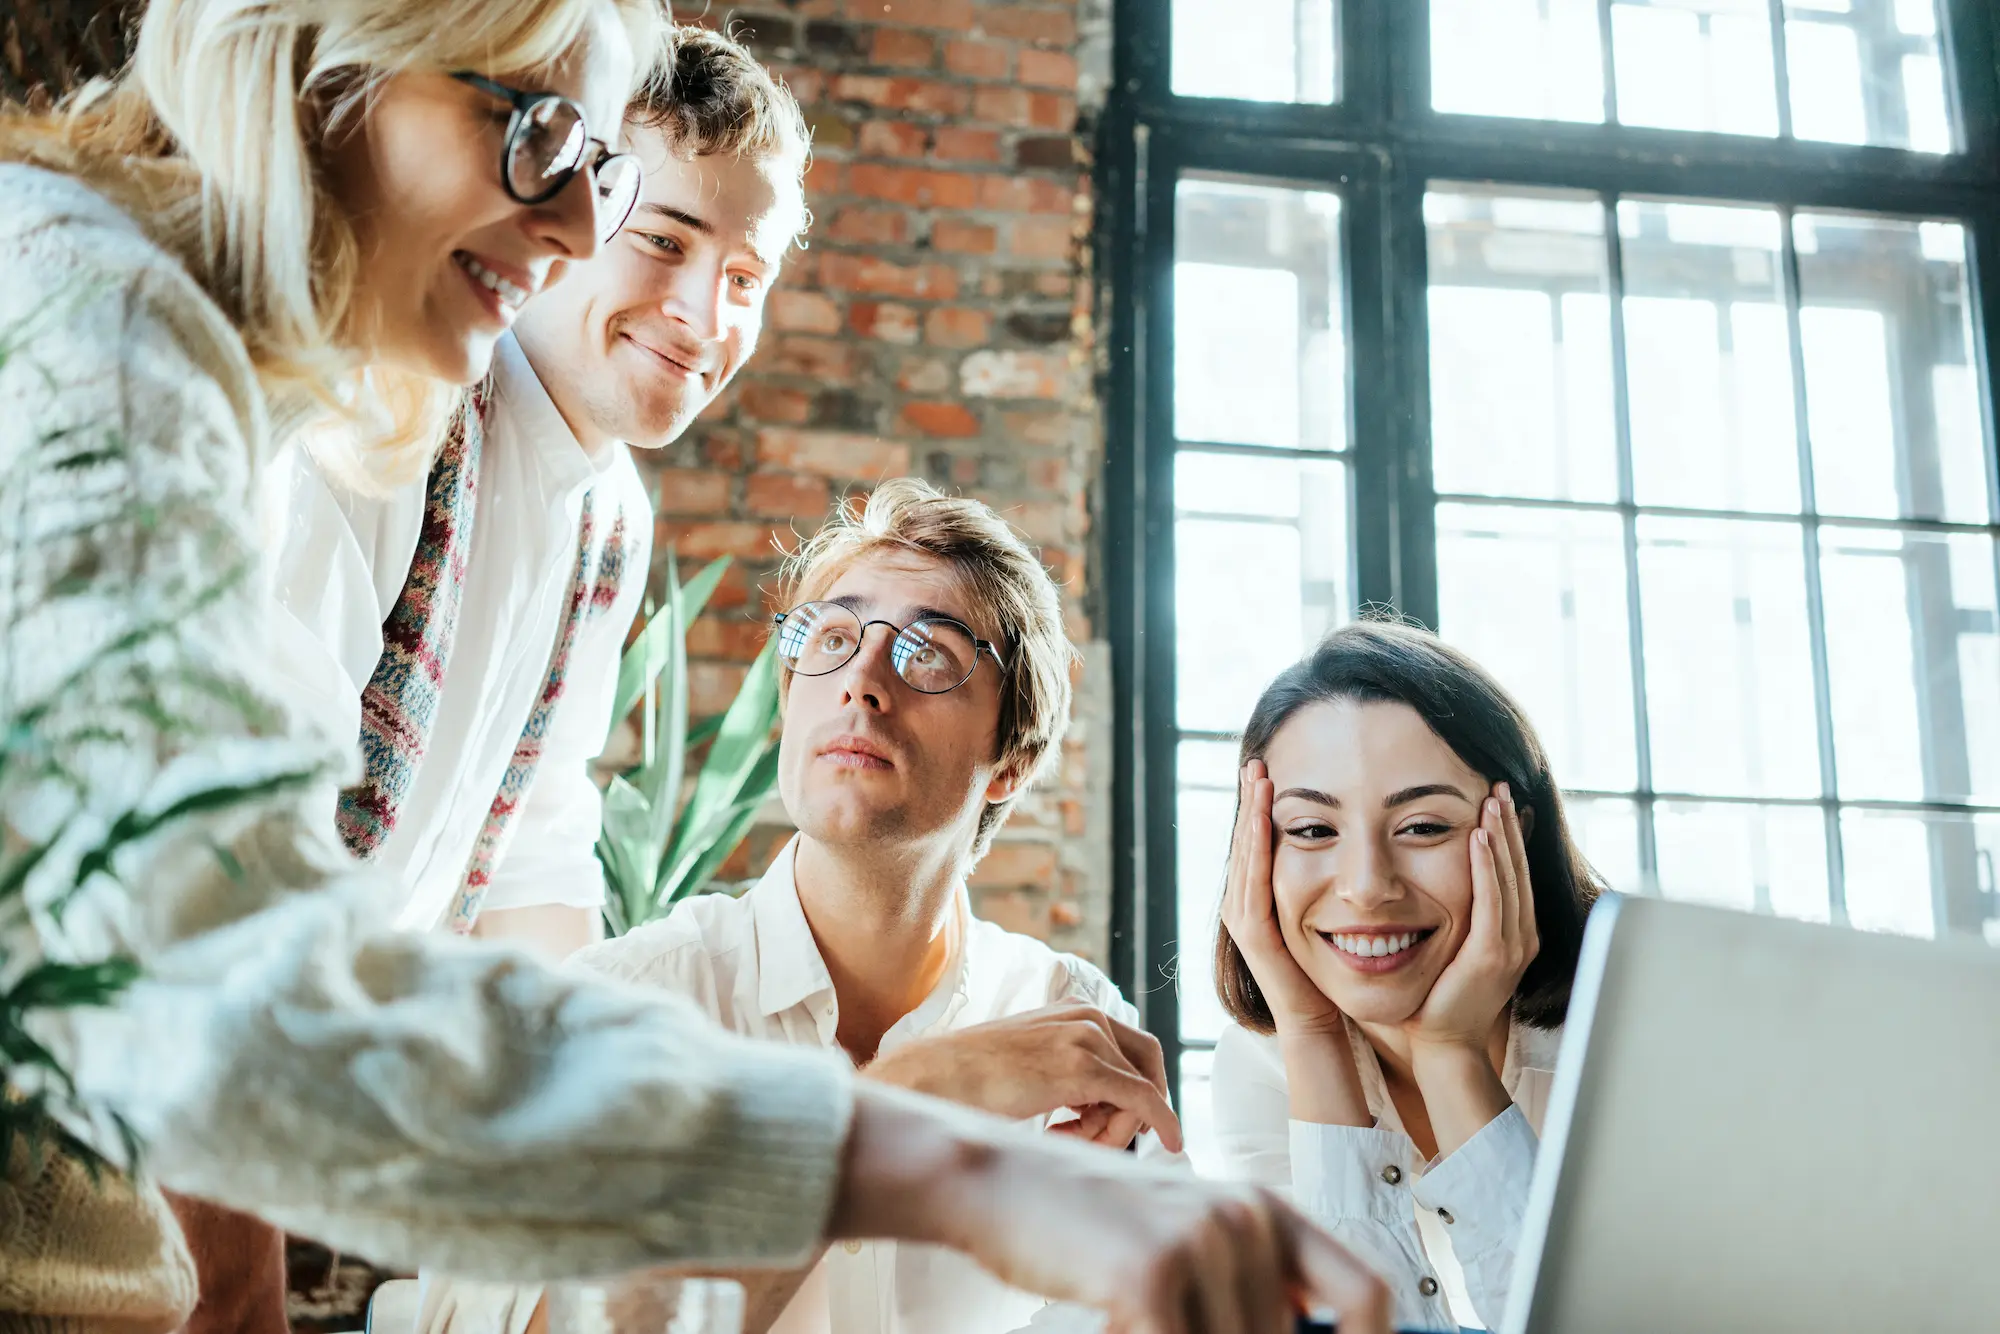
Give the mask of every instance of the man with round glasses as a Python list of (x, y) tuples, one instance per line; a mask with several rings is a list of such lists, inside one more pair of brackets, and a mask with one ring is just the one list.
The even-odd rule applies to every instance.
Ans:
[[(989, 507), (903, 478), (880, 485), (859, 515), (843, 508), (787, 564), (775, 632), (784, 669), (778, 790), (799, 833), (756, 886), (741, 896), (698, 895), (664, 920), (580, 952), (574, 965), (687, 996), (725, 1026), (748, 1036), (842, 1051), (871, 1077), (1104, 1145), (1152, 1154), (1181, 1147), (1159, 1047), (1109, 980), (1092, 965), (972, 916), (965, 882), (1020, 794), (1058, 758), (1069, 715), (1072, 648), (1063, 631), (1059, 592), (1032, 549)], [(748, 1334), (988, 1334), (1071, 1327), (1072, 1313), (1000, 1283), (963, 1257), (932, 1247), (858, 1240), (833, 1247), (794, 1274), (745, 1274)], [(432, 1310), (482, 1311), (489, 1326), (522, 1320), (536, 1290), (432, 1289)], [(457, 1330), (457, 1322), (432, 1319), (426, 1328)]]

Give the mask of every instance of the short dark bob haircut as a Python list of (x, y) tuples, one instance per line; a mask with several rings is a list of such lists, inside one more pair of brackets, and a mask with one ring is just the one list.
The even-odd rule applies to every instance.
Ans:
[[(1515, 988), (1512, 1017), (1534, 1028), (1560, 1027), (1568, 1008), (1586, 917), (1604, 885), (1571, 838), (1560, 794), (1541, 743), (1525, 714), (1494, 679), (1471, 658), (1422, 628), (1376, 617), (1335, 630), (1305, 658), (1284, 671), (1262, 692), (1243, 734), (1238, 765), (1264, 758), (1278, 732), (1302, 707), (1325, 702), (1389, 702), (1409, 705), (1464, 763), (1492, 783), (1508, 782), (1519, 810), (1533, 812), (1531, 826), (1524, 820), (1525, 844), (1539, 936), (1539, 952)], [(1235, 942), (1225, 928), (1217, 930), (1215, 980), (1223, 1007), (1242, 1026), (1267, 1035), (1275, 1030), (1271, 1012)]]

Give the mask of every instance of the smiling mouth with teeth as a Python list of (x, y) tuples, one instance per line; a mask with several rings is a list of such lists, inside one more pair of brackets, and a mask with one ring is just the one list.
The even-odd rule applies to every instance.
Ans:
[(1322, 937), (1344, 954), (1363, 959), (1387, 958), (1405, 953), (1432, 935), (1431, 928), (1393, 934), (1376, 934), (1320, 933)]
[(461, 268), (487, 289), (494, 292), (504, 306), (517, 311), (532, 294), (525, 289), (489, 269), (468, 253), (458, 250), (453, 257)]

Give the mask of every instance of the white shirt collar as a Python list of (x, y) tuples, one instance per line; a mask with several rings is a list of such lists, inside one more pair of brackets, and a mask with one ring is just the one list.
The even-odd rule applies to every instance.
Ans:
[[(826, 1001), (821, 1027), (829, 1042), (838, 1007), (832, 980), (812, 933), (797, 892), (794, 867), (801, 836), (794, 835), (761, 879), (746, 894), (756, 931), (758, 1004), (767, 1018), (820, 998)], [(973, 926), (967, 888), (962, 880), (955, 886), (954, 909), (957, 918), (945, 970), (930, 994), (889, 1031), (896, 1036), (913, 1036), (949, 1024), (966, 1005), (972, 978), (974, 952), (967, 947)]]
[(619, 450), (614, 446), (595, 459), (581, 446), (512, 333), (507, 333), (497, 341), (493, 361), (493, 378), (498, 410), (488, 415), (496, 429), (523, 443), (548, 471), (554, 488), (560, 491), (581, 491), (605, 476), (616, 464)]

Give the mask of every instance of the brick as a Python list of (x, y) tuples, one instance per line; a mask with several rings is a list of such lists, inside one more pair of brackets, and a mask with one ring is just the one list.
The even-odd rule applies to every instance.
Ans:
[(777, 340), (751, 364), (756, 371), (806, 376), (823, 383), (848, 384), (855, 380), (860, 360), (860, 349), (836, 339), (795, 336)]
[(880, 23), (915, 27), (968, 31), (974, 26), (974, 10), (971, 0), (844, 0), (843, 10), (849, 17)]
[(977, 121), (1027, 128), (1031, 125), (1030, 113), (1031, 93), (1018, 87), (979, 87), (972, 92), (970, 112), (973, 119)]
[(1018, 256), (1049, 259), (1066, 259), (1069, 255), (1073, 244), (1072, 225), (1067, 218), (1047, 216), (1043, 217), (1024, 217), (1016, 220), (1010, 228), (1009, 252)]
[(1004, 507), (1002, 515), (1037, 544), (1063, 542), (1071, 536), (1071, 502), (1066, 499), (1029, 501)]
[(856, 135), (855, 126), (849, 117), (827, 108), (816, 108), (805, 114), (814, 152), (847, 151), (854, 147)]
[(968, 40), (953, 40), (946, 44), (944, 55), (945, 68), (950, 72), (966, 78), (1001, 82), (1010, 77), (1012, 70), (1012, 47), (998, 43)]
[(1069, 9), (1009, 4), (981, 10), (978, 28), (986, 36), (1063, 48), (1074, 47), (1077, 35), (1074, 15)]
[(846, 388), (824, 388), (814, 399), (811, 421), (813, 425), (838, 429), (872, 432), (878, 429), (882, 413), (882, 405), (876, 396)]
[(912, 345), (918, 341), (919, 327), (917, 313), (911, 308), (902, 304), (855, 301), (849, 308), (849, 323), (856, 334), (900, 345)]
[(969, 879), (972, 885), (1027, 886), (1054, 887), (1058, 873), (1057, 849), (1051, 843), (1010, 840), (999, 840), (994, 843)]
[(833, 196), (841, 193), (843, 185), (842, 164), (828, 157), (815, 156), (805, 174), (803, 183), (808, 199)]
[(701, 456), (711, 468), (733, 471), (740, 469), (747, 455), (749, 441), (742, 431), (732, 427), (712, 427), (703, 430), (698, 438)]
[(780, 429), (772, 428), (757, 432), (757, 458), (761, 465), (830, 478), (877, 478), (903, 475), (909, 471), (910, 451), (906, 444), (859, 433)]
[(1072, 170), (1084, 164), (1079, 161), (1081, 146), (1072, 135), (1051, 135), (1047, 136), (1025, 136), (1016, 141), (1014, 159), (1015, 166), (1026, 169)]
[(699, 719), (716, 716), (726, 711), (740, 690), (748, 670), (747, 665), (698, 661), (689, 663), (689, 709), (692, 717)]
[(932, 247), (940, 252), (970, 254), (991, 254), (997, 249), (997, 230), (989, 225), (950, 219), (939, 219), (933, 223), (930, 236)]
[[(870, 63), (880, 66), (927, 68), (934, 64), (937, 57), (937, 43), (930, 37), (898, 27), (885, 26), (874, 29), (869, 55)], [(1074, 66), (1072, 61), (1071, 84), (1057, 86), (1074, 87)]]
[(944, 347), (975, 347), (985, 344), (990, 338), (990, 319), (984, 312), (966, 307), (944, 307), (931, 310), (925, 318), (924, 331), (925, 340), (934, 345)]
[(949, 300), (957, 295), (959, 285), (956, 271), (943, 264), (900, 265), (879, 257), (830, 251), (822, 257), (821, 278), (827, 287), (834, 290), (910, 299)]
[(764, 558), (771, 554), (772, 532), (768, 524), (729, 520), (721, 521), (661, 522), (659, 541), (664, 545), (671, 545), (682, 560), (709, 560), (725, 555), (745, 559)]
[(1072, 214), (1078, 193), (1074, 177), (1059, 181), (1036, 177), (1008, 176), (986, 176), (979, 179), (979, 208), (992, 211)]
[(715, 617), (703, 615), (689, 627), (686, 640), (687, 652), (691, 657), (742, 662), (749, 662), (757, 656), (767, 636), (767, 626), (738, 615)]
[(879, 108), (919, 112), (936, 116), (958, 116), (964, 114), (969, 99), (966, 88), (955, 84), (904, 76), (840, 75), (833, 80), (831, 96), (834, 101), (862, 103)]
[(862, 163), (854, 166), (848, 177), (848, 190), (855, 195), (888, 200), (911, 207), (928, 208), (968, 209), (974, 207), (980, 198), (984, 178), (963, 173)]
[(1072, 55), (1062, 52), (1040, 50), (1031, 47), (1020, 51), (1017, 67), (1017, 81), (1023, 85), (1043, 87), (1073, 92), (1077, 86), (1078, 69), (1076, 60)]
[(730, 475), (720, 471), (678, 468), (661, 468), (650, 472), (656, 485), (656, 505), (661, 513), (681, 515), (716, 515), (726, 513), (730, 505)]
[(772, 73), (803, 107), (812, 106), (822, 100), (826, 78), (818, 70), (794, 68), (790, 69), (772, 68)]
[(814, 232), (833, 241), (852, 244), (885, 245), (899, 245), (907, 242), (909, 231), (909, 214), (902, 209), (845, 206), (836, 210), (821, 232)]
[(1010, 439), (1048, 448), (1059, 448), (1069, 445), (1071, 419), (1068, 414), (1056, 409), (1026, 409), (1004, 413), (1001, 419), (1004, 434)]
[(941, 359), (925, 357), (907, 357), (898, 368), (896, 383), (906, 393), (931, 395), (945, 393), (951, 386), (954, 379), (951, 364)]
[(740, 608), (750, 604), (753, 577), (748, 566), (742, 562), (732, 562), (725, 570), (708, 604), (708, 615), (725, 609)]
[(1074, 130), (1077, 117), (1077, 106), (1075, 98), (1066, 94), (1038, 92), (1029, 96), (1028, 125), (1036, 129), (1068, 132)]
[(989, 163), (999, 163), (1002, 159), (1002, 141), (998, 132), (951, 126), (937, 128), (932, 138), (932, 153), (939, 161), (967, 161)]
[(804, 27), (804, 46), (814, 59), (831, 64), (859, 62), (868, 51), (870, 44), (869, 30), (856, 25), (830, 20), (808, 21)]
[(1042, 352), (983, 350), (968, 355), (960, 369), (961, 390), (969, 397), (990, 398), (1031, 398), (1054, 399), (1061, 396), (1067, 373), (1067, 360), (1057, 354)]
[(983, 429), (979, 419), (962, 404), (954, 402), (916, 401), (905, 405), (902, 415), (903, 429), (935, 437), (948, 438), (967, 438), (979, 435)]
[(907, 121), (889, 121), (875, 120), (862, 126), (858, 138), (858, 149), (864, 156), (924, 159), (928, 153), (930, 134), (924, 127)]
[(812, 406), (812, 397), (807, 391), (768, 383), (751, 383), (744, 387), (741, 397), (742, 414), (750, 421), (775, 424), (805, 424), (809, 418)]
[[(1002, 890), (976, 889), (972, 911), (977, 917), (1007, 931), (1041, 940), (1048, 939), (1052, 925), (1051, 902), (1046, 894), (1015, 889)], [(979, 887), (982, 870), (976, 869), (971, 880), (974, 885)]]
[(809, 518), (815, 526), (828, 511), (831, 489), (825, 479), (781, 473), (762, 472), (753, 475), (746, 481), (746, 505), (752, 515), (769, 518)]
[(1019, 341), (1042, 345), (1054, 345), (1066, 342), (1076, 332), (1074, 315), (1069, 312), (1048, 311), (1044, 312), (1017, 312), (1006, 317), (1004, 326), (1008, 334)]
[(827, 334), (838, 333), (841, 327), (841, 316), (838, 306), (828, 297), (820, 293), (779, 287), (770, 296), (769, 307), (772, 327), (780, 331)]

